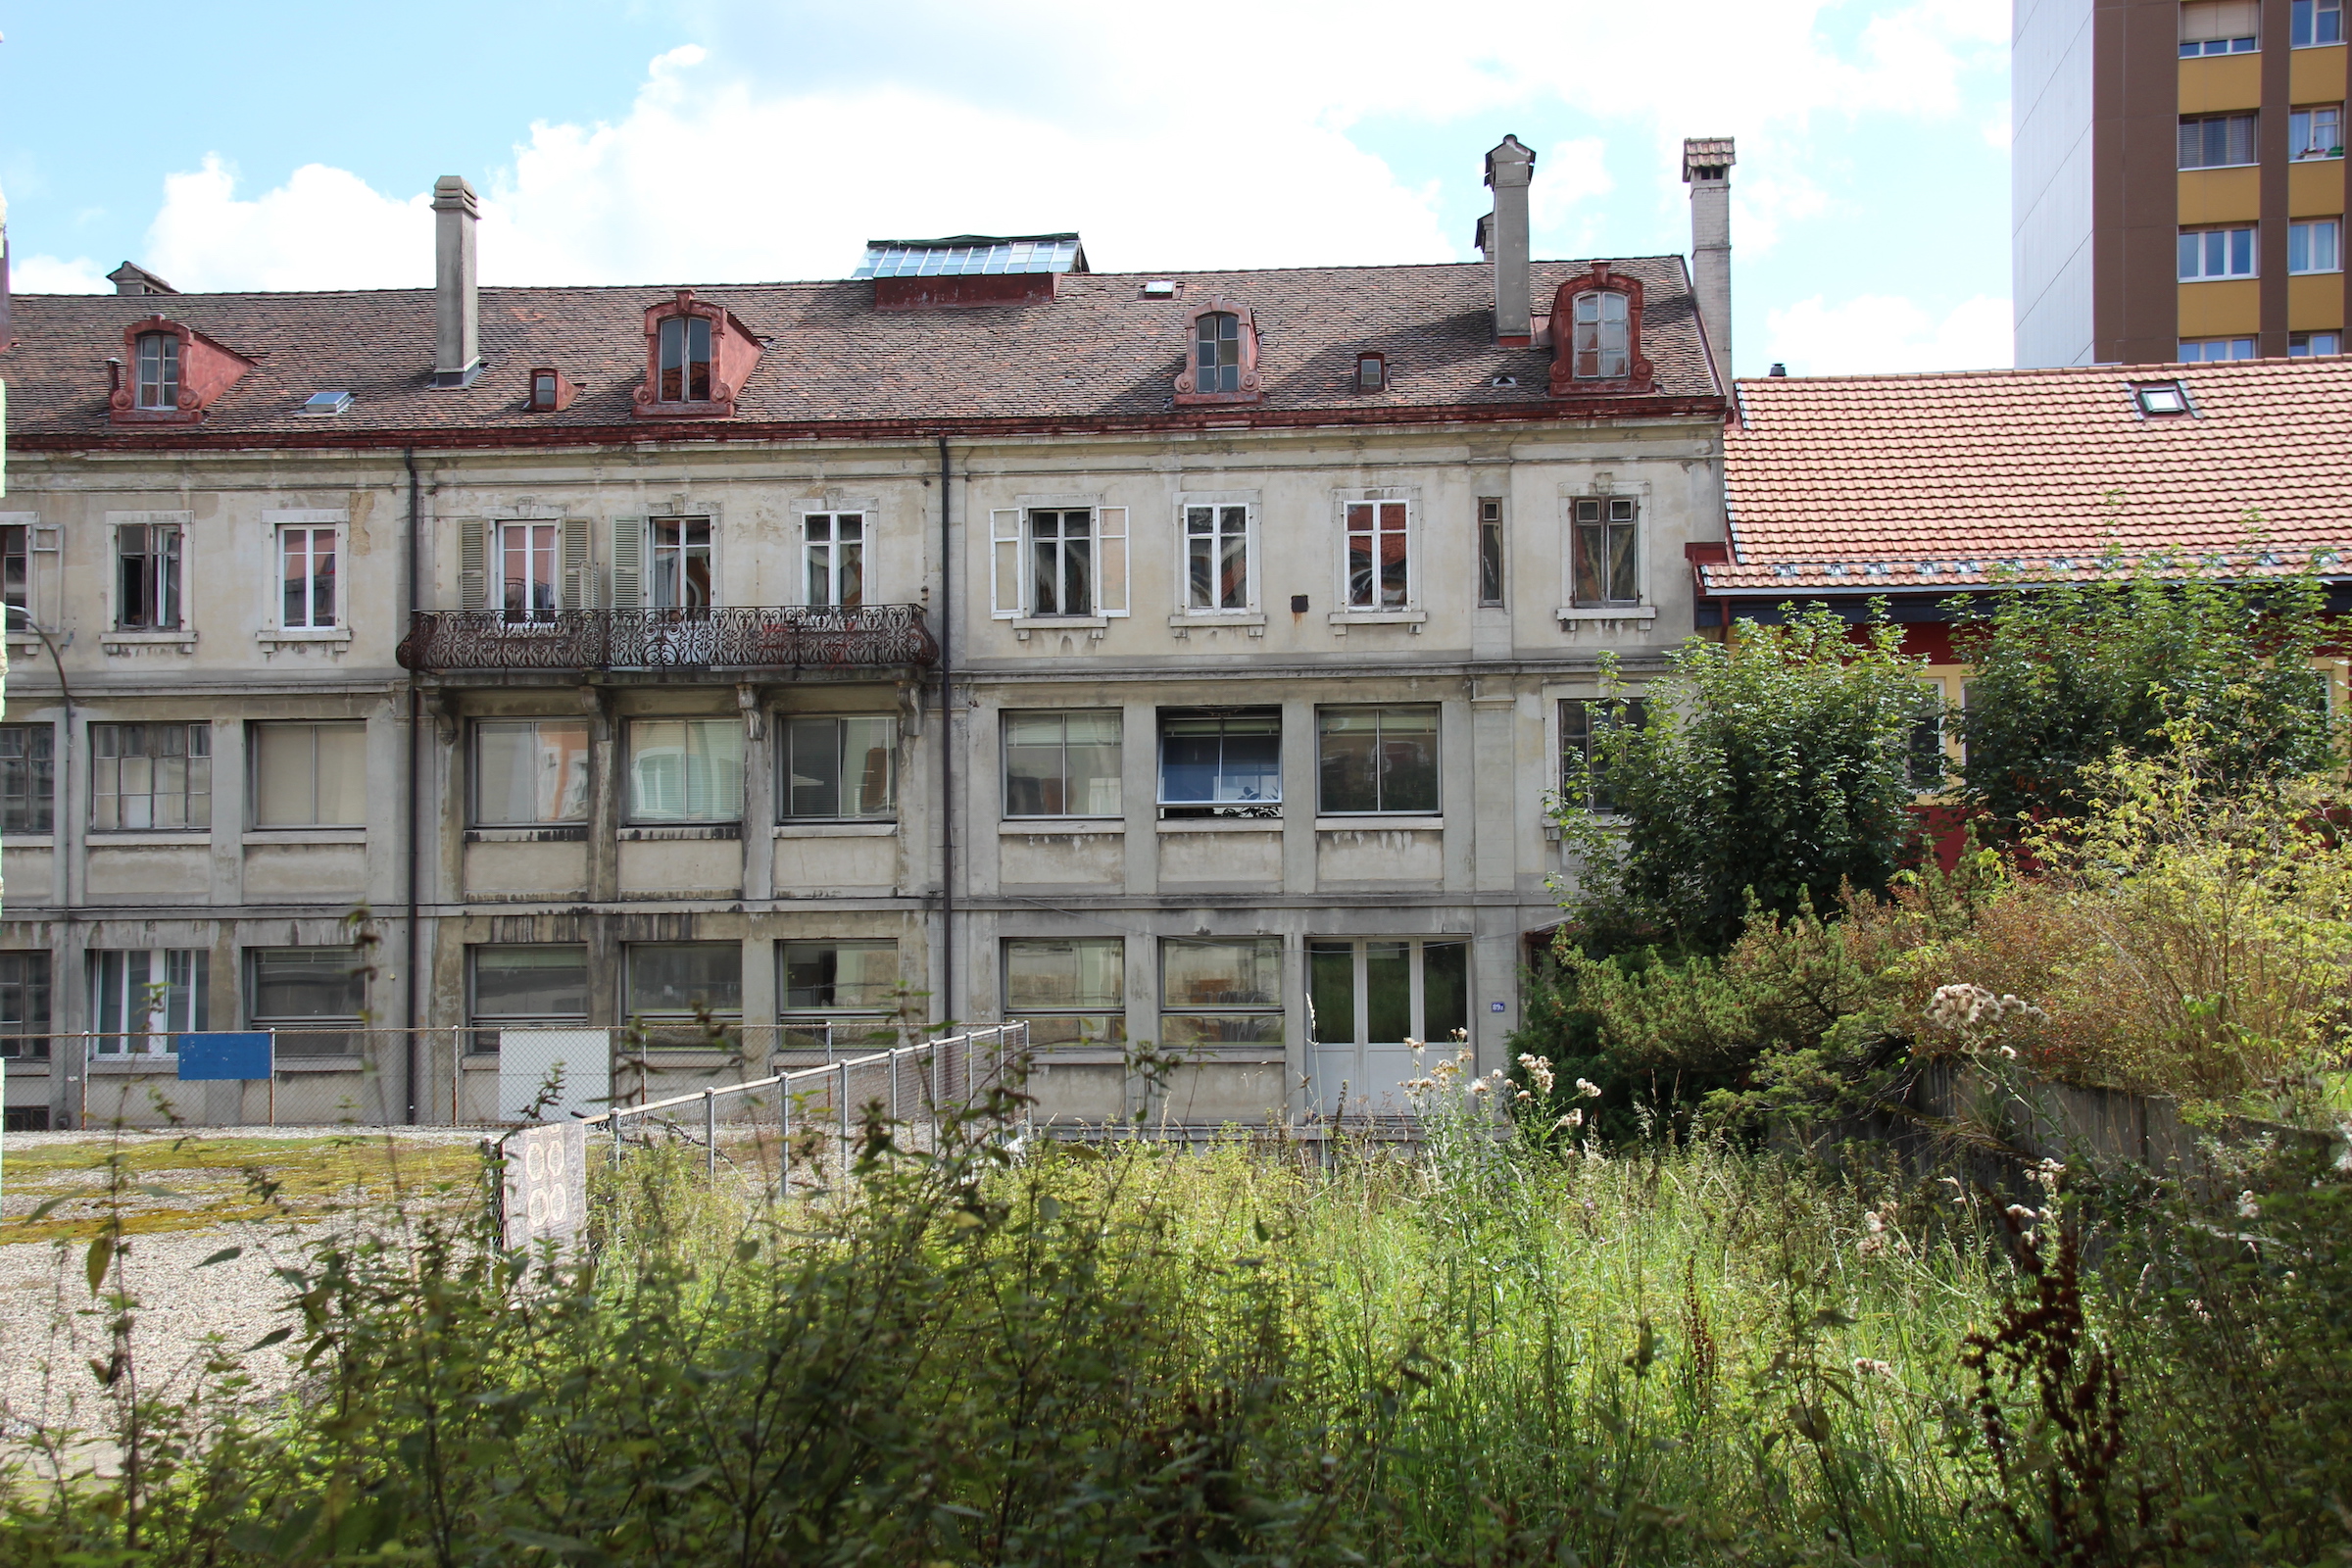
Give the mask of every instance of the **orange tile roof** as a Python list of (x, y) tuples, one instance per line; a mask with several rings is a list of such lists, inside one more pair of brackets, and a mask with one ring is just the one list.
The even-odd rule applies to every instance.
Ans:
[[(1739, 382), (1743, 421), (1727, 432), (1726, 482), (1734, 560), (1700, 568), (1708, 592), (1913, 592), (2026, 577), (2088, 576), (2175, 552), (2186, 565), (2236, 571), (2352, 570), (2352, 357), (2194, 365), (2080, 368), (1841, 378), (1769, 377)], [(2176, 380), (2187, 389), (2192, 415), (2142, 416), (2132, 387)]]

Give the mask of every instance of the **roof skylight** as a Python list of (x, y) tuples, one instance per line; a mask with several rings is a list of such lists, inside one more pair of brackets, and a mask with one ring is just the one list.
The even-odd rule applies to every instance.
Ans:
[(868, 278), (1014, 273), (1052, 273), (1087, 270), (1078, 234), (1072, 233), (1021, 236), (961, 235), (930, 240), (871, 240), (852, 278)]
[(303, 416), (334, 416), (345, 411), (353, 402), (352, 393), (342, 390), (324, 390), (315, 392), (305, 399), (297, 412)]
[(2162, 416), (2189, 415), (2192, 411), (2185, 390), (2179, 381), (2134, 384), (2132, 391), (2137, 411), (2144, 416)]

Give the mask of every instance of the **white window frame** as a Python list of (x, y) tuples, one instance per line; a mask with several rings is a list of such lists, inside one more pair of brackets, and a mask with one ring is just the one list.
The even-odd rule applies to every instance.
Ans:
[[(498, 612), (506, 625), (548, 624), (566, 608), (563, 598), (563, 524), (560, 518), (497, 518), (490, 522), (489, 607)], [(524, 606), (519, 615), (509, 608), (505, 590), (508, 583), (509, 531), (541, 529), (548, 529), (552, 537), (548, 549), (548, 576), (545, 584), (549, 602), (543, 610), (530, 602), (531, 591), (540, 585), (532, 568), (537, 551), (536, 542), (527, 542), (522, 554), (526, 563)]]
[[(1058, 495), (1016, 496), (1016, 506), (991, 510), (990, 558), (992, 618), (1014, 621), (1016, 629), (1097, 627), (1130, 614), (1129, 508), (1102, 505), (1099, 497)], [(1036, 513), (1087, 511), (1093, 514), (1094, 569), (1093, 604), (1084, 614), (1039, 614), (1031, 598), (1032, 517)]]
[[(1334, 523), (1336, 547), (1334, 618), (1341, 621), (1378, 621), (1398, 617), (1423, 618), (1422, 527), (1423, 511), (1418, 493), (1397, 489), (1340, 492), (1334, 498)], [(1350, 508), (1401, 504), (1405, 509), (1406, 590), (1404, 603), (1399, 606), (1359, 606), (1352, 602), (1349, 563)], [(1374, 580), (1377, 585), (1378, 562), (1374, 562)]]
[[(2256, 340), (2249, 336), (2224, 336), (2218, 337), (2179, 340), (2178, 356), (2180, 363), (2226, 363), (2256, 358)], [(2219, 347), (2232, 349), (2241, 344), (2247, 352), (2239, 354), (2232, 352), (2215, 356), (2201, 351)], [(2195, 354), (2188, 353), (2192, 349), (2200, 350)]]
[[(351, 638), (352, 600), (349, 572), (349, 513), (340, 509), (274, 509), (262, 512), (261, 520), (273, 570), (263, 588), (265, 598), (259, 622), (263, 639), (270, 642), (347, 641)], [(335, 622), (328, 627), (287, 623), (284, 613), (283, 573), (287, 530), (332, 528), (336, 562)]]
[[(793, 570), (795, 574), (789, 603), (809, 608), (841, 609), (841, 550), (840, 525), (844, 519), (857, 519), (858, 530), (858, 609), (871, 604), (873, 526), (874, 513), (870, 508), (845, 506), (837, 508), (808, 506), (798, 511), (795, 515)], [(819, 601), (810, 592), (811, 555), (819, 547), (825, 552), (825, 598)], [(813, 520), (826, 518), (830, 536), (821, 546), (810, 540), (808, 533)]]
[[(177, 412), (185, 382), (184, 343), (175, 332), (157, 330), (139, 334), (133, 344), (131, 372), (134, 410), (151, 413)], [(152, 376), (149, 349), (155, 347)], [(152, 390), (156, 401), (148, 401)]]
[[(95, 949), (85, 950), (84, 964), (90, 992), (90, 1021), (94, 1055), (113, 1057), (142, 1054), (176, 1054), (174, 1035), (209, 1027), (210, 1000), (209, 951), (201, 948)], [(134, 952), (147, 959), (144, 997), (134, 998), (129, 985), (129, 958)], [(109, 990), (119, 988), (122, 994), (112, 999), (119, 1004), (122, 1028), (109, 1030), (104, 1027)], [(184, 956), (187, 978), (176, 987), (170, 978), (173, 955)], [(114, 987), (107, 985), (109, 958), (120, 971)], [(183, 1016), (175, 1028), (172, 1018), (175, 1003)]]
[[(2231, 223), (2219, 225), (2183, 226), (2179, 233), (2183, 241), (2193, 235), (2200, 237), (2197, 249), (2199, 271), (2192, 273), (2181, 271), (2179, 282), (2219, 281), (2235, 281), (2258, 277), (2260, 273), (2260, 241), (2259, 224)], [(2203, 242), (2202, 236), (2213, 234), (2233, 234), (2238, 232), (2248, 233), (2248, 270), (2242, 272), (2232, 271), (2210, 272), (2201, 270), (2208, 248)]]
[[(1647, 479), (1626, 479), (1603, 469), (1581, 481), (1563, 481), (1558, 487), (1558, 601), (1554, 615), (1564, 628), (1644, 626), (1653, 624), (1658, 612), (1654, 571), (1659, 517), (1653, 484)], [(1640, 597), (1633, 603), (1579, 607), (1575, 595), (1575, 562), (1577, 502), (1630, 498), (1635, 501), (1636, 546), (1636, 574)]]
[[(2313, 42), (2293, 42), (2293, 17), (2296, 6), (2290, 6), (2290, 46), (2296, 48), (2330, 47), (2343, 45), (2346, 41), (2341, 0), (2315, 0), (2307, 14), (2312, 18), (2311, 29), (2315, 36)], [(2337, 19), (2335, 38), (2324, 40), (2316, 39), (2320, 13), (2334, 10)], [(2298, 0), (2298, 6), (2306, 1)]]
[[(706, 512), (684, 511), (653, 514), (643, 519), (642, 549), (643, 574), (641, 594), (644, 609), (702, 611), (714, 607), (719, 601), (718, 524), (715, 516)], [(659, 589), (662, 549), (658, 533), (666, 523), (679, 529), (680, 580), (684, 581), (683, 559), (690, 547), (685, 543), (684, 526), (699, 523), (706, 531), (704, 550), (708, 566), (708, 598), (705, 604), (657, 605), (653, 596)]]
[[(2341, 272), (2343, 269), (2343, 222), (2340, 216), (2292, 220), (2288, 224), (2288, 275), (2316, 275)], [(2308, 253), (2324, 233), (2327, 243), (2328, 265), (2297, 267), (2294, 262), (2297, 232), (2301, 230)]]
[[(2344, 126), (2343, 104), (2312, 104), (2289, 111), (2289, 162), (2323, 161), (2342, 158)], [(2334, 136), (2322, 148), (2315, 132), (2316, 118), (2324, 114), (2334, 118)], [(2295, 133), (2297, 122), (2301, 122), (2301, 148)]]
[(42, 523), (38, 512), (0, 512), (0, 526), (17, 526), (25, 529), (25, 579), (23, 622), (8, 616), (4, 634), (16, 637), (34, 637), (34, 627), (55, 627), (58, 608), (51, 602), (61, 581), (58, 562), (62, 559), (62, 526)]
[[(1173, 527), (1173, 617), (1184, 622), (1225, 622), (1263, 617), (1260, 513), (1258, 491), (1242, 492), (1182, 492), (1176, 500)], [(1245, 604), (1240, 608), (1197, 608), (1191, 603), (1191, 513), (1205, 508), (1218, 512), (1235, 507), (1243, 511)]]

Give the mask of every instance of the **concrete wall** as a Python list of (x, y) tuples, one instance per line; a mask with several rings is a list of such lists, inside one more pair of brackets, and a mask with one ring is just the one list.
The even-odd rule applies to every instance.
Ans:
[(2093, 0), (2017, 0), (2013, 13), (2012, 96), (2012, 282), (2016, 365), (2023, 368), (2091, 364), (2093, 357), (2092, 268)]

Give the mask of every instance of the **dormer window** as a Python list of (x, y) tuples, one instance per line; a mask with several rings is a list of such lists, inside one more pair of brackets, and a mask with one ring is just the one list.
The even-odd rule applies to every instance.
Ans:
[(1176, 404), (1257, 402), (1260, 388), (1257, 367), (1258, 335), (1249, 309), (1234, 302), (1213, 299), (1192, 313), (1185, 370), (1175, 380)]
[(1552, 313), (1554, 355), (1549, 390), (1553, 396), (1647, 394), (1653, 390), (1652, 365), (1642, 354), (1643, 291), (1639, 278), (1616, 272), (1603, 261), (1587, 273), (1563, 282), (1555, 295)]
[(557, 412), (568, 407), (577, 389), (554, 367), (541, 367), (531, 369), (526, 407), (533, 412)]
[[(762, 354), (762, 344), (738, 318), (720, 306), (697, 300), (692, 290), (681, 290), (671, 299), (646, 311), (647, 379), (634, 393), (633, 410), (638, 418), (721, 417), (735, 414), (735, 399)], [(556, 409), (568, 402), (568, 388), (561, 376), (555, 376)], [(537, 378), (549, 371), (534, 371), (533, 407), (540, 407)]]
[(179, 395), (179, 339), (173, 334), (159, 331), (139, 334), (136, 344), (135, 407), (141, 410), (177, 411)]
[(711, 336), (710, 319), (700, 317), (672, 317), (661, 322), (658, 398), (662, 403), (704, 402), (710, 401), (711, 377)]
[(1360, 393), (1380, 392), (1387, 388), (1388, 380), (1385, 356), (1379, 353), (1358, 354), (1356, 361), (1355, 390)]
[(1622, 292), (1597, 290), (1578, 295), (1574, 305), (1572, 329), (1573, 378), (1614, 380), (1627, 376), (1631, 361), (1627, 297)]

